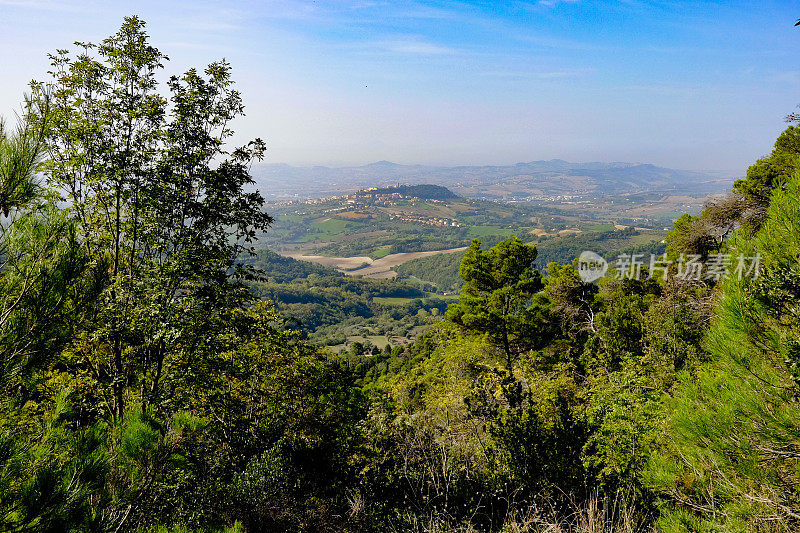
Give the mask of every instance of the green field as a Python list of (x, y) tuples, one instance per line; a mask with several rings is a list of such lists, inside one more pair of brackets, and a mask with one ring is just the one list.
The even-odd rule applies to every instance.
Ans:
[(304, 217), (293, 213), (287, 213), (283, 214), (280, 214), (274, 218), (278, 221), (289, 223), (293, 223), (298, 224), (304, 222)]
[(510, 228), (503, 228), (499, 226), (485, 225), (481, 226), (471, 226), (468, 231), (468, 236), (472, 238), (481, 238), (492, 235), (507, 237), (515, 236), (523, 231)]
[(406, 304), (414, 300), (414, 298), (392, 297), (373, 297), (373, 302), (384, 305), (401, 305)]
[[(405, 305), (418, 298), (390, 297), (373, 297), (373, 302), (384, 305)], [(433, 293), (428, 293), (428, 297), (422, 299), (423, 302), (429, 301), (432, 297), (441, 300), (450, 300), (454, 301), (458, 300), (458, 295), (448, 294), (450, 295), (445, 295)]]
[(315, 222), (310, 225), (321, 232), (333, 236), (342, 234), (351, 223), (341, 219), (331, 218), (322, 222)]
[(388, 255), (391, 253), (391, 247), (389, 246), (383, 246), (383, 247), (376, 249), (373, 253), (369, 254), (372, 259), (379, 259)]
[(321, 239), (329, 239), (341, 236), (345, 233), (347, 229), (360, 224), (334, 218), (331, 218), (322, 222), (313, 222), (308, 225), (311, 232), (297, 241), (300, 242), (308, 242)]
[(648, 244), (653, 241), (661, 242), (665, 237), (664, 232), (660, 233), (641, 233), (640, 235), (636, 235), (630, 238), (630, 245), (639, 245)]

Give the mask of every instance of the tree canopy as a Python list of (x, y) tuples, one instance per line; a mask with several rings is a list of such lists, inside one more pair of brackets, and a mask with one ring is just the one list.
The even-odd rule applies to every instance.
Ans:
[(517, 237), (502, 241), (487, 251), (482, 251), (480, 242), (474, 239), (463, 257), (459, 274), (464, 283), (458, 303), (448, 310), (448, 318), (468, 329), (488, 334), (504, 351), (510, 369), (514, 356), (537, 343), (533, 327), (538, 309), (532, 302), (532, 297), (542, 288), (541, 277), (534, 264), (537, 254), (536, 247), (522, 243)]

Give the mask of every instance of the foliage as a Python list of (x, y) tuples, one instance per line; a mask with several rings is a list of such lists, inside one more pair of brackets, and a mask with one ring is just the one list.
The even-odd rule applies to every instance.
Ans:
[(412, 260), (392, 268), (401, 276), (406, 277), (412, 276), (423, 281), (435, 285), (440, 292), (447, 292), (458, 291), (463, 283), (458, 274), (463, 257), (463, 253), (443, 253)]
[(252, 274), (235, 259), (249, 249), (257, 231), (265, 229), (272, 219), (260, 210), (264, 199), (257, 193), (244, 191), (252, 181), (247, 171), (250, 162), (261, 157), (264, 147), (259, 139), (229, 154), (224, 151), (224, 140), (233, 134), (226, 125), (243, 111), (239, 94), (231, 88), (230, 67), (224, 62), (208, 65), (205, 78), (192, 69), (168, 80), (169, 100), (156, 93), (158, 82), (155, 74), (163, 67), (164, 55), (149, 44), (142, 20), (127, 17), (118, 33), (99, 44), (77, 43), (84, 51), (74, 56), (64, 49), (52, 56), (51, 82), (32, 84), (35, 100), (42, 101), (52, 96), (46, 137), (48, 159), (42, 166), (53, 187), (67, 191), (77, 239), (88, 256), (95, 277), (104, 278), (96, 309), (87, 319), (83, 342), (71, 351), (74, 362), (90, 366), (99, 385), (106, 389), (108, 414), (119, 420), (136, 400), (144, 410), (167, 399), (161, 383), (174, 360), (199, 357), (195, 349), (201, 344), (196, 336), (206, 334), (217, 313), (244, 303), (245, 290), (229, 279)]
[(468, 329), (488, 334), (502, 349), (506, 355), (507, 367), (511, 370), (513, 359), (520, 352), (537, 346), (540, 341), (536, 337), (540, 332), (535, 323), (542, 320), (540, 307), (530, 301), (541, 287), (541, 275), (533, 268), (536, 257), (536, 247), (523, 244), (518, 238), (511, 238), (503, 241), (494, 247), (484, 252), (479, 241), (473, 240), (461, 263), (460, 276), (464, 282), (458, 303), (449, 308), (447, 315), (449, 319)]
[(785, 530), (794, 529), (799, 502), (796, 490), (798, 419), (795, 350), (798, 328), (796, 305), (800, 296), (796, 282), (800, 250), (799, 227), (800, 176), (794, 174), (785, 185), (785, 190), (777, 189), (772, 194), (766, 220), (755, 238), (736, 237), (732, 245), (733, 253), (760, 254), (763, 267), (762, 275), (756, 279), (732, 277), (725, 282), (708, 340), (710, 361), (699, 368), (696, 381), (684, 378), (668, 406), (670, 415), (665, 427), (668, 437), (661, 452), (652, 456), (647, 479), (671, 504), (661, 520), (666, 530), (691, 528), (712, 532), (720, 529)]
[(246, 264), (251, 264), (260, 270), (260, 274), (267, 280), (276, 283), (286, 283), (306, 279), (313, 274), (325, 277), (343, 277), (343, 274), (334, 269), (304, 261), (299, 261), (289, 257), (282, 256), (265, 248), (257, 249), (255, 256), (240, 257), (241, 261)]
[(790, 125), (776, 140), (772, 153), (767, 157), (759, 160), (748, 168), (746, 177), (735, 182), (733, 187), (734, 191), (763, 205), (768, 205), (772, 190), (777, 187), (782, 187), (797, 167), (797, 159), (800, 154), (800, 127)]

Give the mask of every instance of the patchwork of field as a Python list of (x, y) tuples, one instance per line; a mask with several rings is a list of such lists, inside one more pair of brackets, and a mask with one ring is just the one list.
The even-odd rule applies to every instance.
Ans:
[(356, 276), (363, 276), (368, 278), (383, 279), (394, 278), (398, 274), (390, 268), (403, 264), (411, 260), (438, 254), (459, 252), (466, 250), (466, 246), (444, 250), (417, 252), (409, 252), (389, 254), (374, 260), (367, 256), (345, 257), (334, 257), (318, 255), (307, 255), (303, 252), (293, 251), (280, 251), (279, 254), (293, 259), (306, 261), (337, 269), (347, 275)]

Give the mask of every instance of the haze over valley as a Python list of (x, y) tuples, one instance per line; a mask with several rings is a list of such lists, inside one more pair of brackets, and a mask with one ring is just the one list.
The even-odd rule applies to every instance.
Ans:
[(263, 163), (255, 166), (253, 172), (256, 180), (270, 196), (278, 199), (325, 197), (374, 186), (429, 183), (444, 186), (463, 196), (506, 201), (539, 201), (557, 198), (599, 198), (623, 194), (656, 193), (679, 195), (697, 195), (719, 193), (730, 187), (734, 177), (721, 172), (715, 173), (676, 170), (638, 163), (572, 163), (558, 159), (547, 161), (536, 161), (503, 166), (462, 166), (450, 167), (419, 165), (404, 165), (383, 161), (355, 167), (296, 167), (288, 165)]

